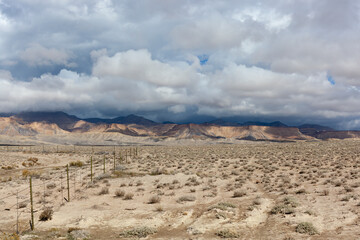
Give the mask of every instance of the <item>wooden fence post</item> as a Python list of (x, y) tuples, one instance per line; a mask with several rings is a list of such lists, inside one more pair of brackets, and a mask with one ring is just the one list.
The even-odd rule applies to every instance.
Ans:
[(104, 154), (103, 159), (103, 173), (105, 174), (106, 163), (106, 159)]
[(93, 180), (93, 158), (91, 155), (91, 170), (90, 168), (91, 172), (91, 177), (90, 175), (91, 179), (91, 183)]
[(69, 178), (69, 166), (67, 163), (67, 170), (66, 168), (67, 174), (67, 185), (68, 197), (67, 201), (68, 200), (69, 203), (70, 201), (70, 193)]
[(116, 169), (116, 155), (114, 150), (113, 163), (114, 167), (113, 165), (114, 168), (114, 172)]
[(32, 176), (30, 176), (30, 195), (31, 211), (31, 229), (33, 232), (34, 228), (34, 217), (33, 204), (32, 183)]
[(17, 218), (16, 222), (17, 220), (16, 229), (16, 233), (19, 234), (19, 216), (18, 209), (19, 211), (19, 206), (18, 197), (19, 199), (18, 194), (18, 190), (16, 195), (17, 201), (17, 205), (16, 203), (17, 207)]

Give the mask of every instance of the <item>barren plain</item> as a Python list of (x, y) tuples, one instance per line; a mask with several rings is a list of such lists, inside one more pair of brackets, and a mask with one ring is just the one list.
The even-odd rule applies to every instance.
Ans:
[[(300, 141), (288, 143), (240, 141), (235, 144), (195, 144), (191, 142), (161, 146), (80, 146), (66, 145), (0, 146), (0, 236), (4, 239), (219, 239), (227, 238), (240, 239), (360, 239), (359, 219), (360, 213), (360, 155), (359, 140), (331, 140), (327, 141)], [(32, 191), (34, 222), (34, 231), (30, 229), (31, 214), (30, 179)], [(68, 179), (66, 168), (69, 164)]]

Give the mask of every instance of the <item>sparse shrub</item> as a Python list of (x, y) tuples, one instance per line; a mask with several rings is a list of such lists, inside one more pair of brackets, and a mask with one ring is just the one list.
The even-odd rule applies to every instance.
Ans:
[(342, 201), (346, 201), (346, 202), (350, 200), (351, 198), (351, 196), (349, 195), (345, 196), (340, 200)]
[(123, 197), (125, 195), (125, 191), (119, 189), (115, 191), (115, 196), (118, 197)]
[(283, 199), (283, 203), (292, 207), (296, 207), (300, 205), (299, 204), (295, 198), (291, 197), (286, 197)]
[(109, 194), (109, 188), (105, 187), (103, 187), (98, 194), (98, 195), (102, 195)]
[(298, 190), (294, 193), (299, 194), (305, 194), (306, 192), (307, 191), (303, 188)]
[(133, 199), (134, 195), (133, 193), (128, 193), (124, 195), (124, 200), (129, 200)]
[(48, 208), (46, 209), (41, 213), (39, 217), (39, 221), (47, 221), (52, 219), (53, 211), (52, 209)]
[(256, 197), (258, 198), (254, 199), (253, 204), (254, 205), (261, 205), (261, 198), (260, 197)]
[(81, 167), (85, 164), (81, 161), (79, 159), (78, 161), (73, 161), (69, 163), (71, 164), (68, 164), (72, 167)]
[(278, 213), (285, 214), (291, 214), (295, 212), (295, 208), (299, 205), (295, 199), (291, 197), (285, 197), (282, 201), (282, 203), (275, 206), (271, 209), (270, 213), (273, 214), (280, 214)]
[(138, 227), (140, 228), (136, 228), (129, 230), (125, 231), (121, 233), (120, 234), (121, 237), (127, 237), (125, 238), (134, 237), (141, 238), (145, 238), (149, 235), (156, 233), (156, 230), (152, 228), (146, 227)]
[(157, 212), (163, 212), (164, 210), (162, 206), (157, 206), (155, 210)]
[(233, 194), (233, 198), (235, 198), (242, 197), (246, 195), (246, 192), (242, 190), (240, 191), (235, 191)]
[(329, 194), (329, 190), (328, 189), (324, 189), (322, 192), (322, 196), (328, 196)]
[(161, 200), (162, 199), (158, 196), (153, 196), (149, 199), (148, 203), (151, 204), (159, 203)]
[(195, 201), (196, 200), (195, 196), (183, 196), (181, 197), (176, 201), (180, 203), (182, 202), (186, 202)]
[(31, 172), (28, 170), (26, 169), (22, 171), (22, 175), (23, 177), (27, 177), (31, 175)]
[(215, 235), (219, 236), (221, 238), (237, 238), (241, 236), (237, 233), (228, 229), (224, 229), (226, 230), (220, 230), (215, 233)]
[(56, 186), (56, 184), (54, 183), (50, 183), (46, 185), (47, 189), (54, 189)]
[(284, 240), (294, 240), (296, 239), (290, 236), (288, 236), (283, 239)]
[(219, 212), (215, 214), (215, 217), (218, 219), (226, 219), (227, 218), (226, 214), (222, 213), (223, 212)]
[(20, 236), (19, 235), (15, 233), (9, 234), (5, 233), (1, 233), (0, 238), (0, 239), (9, 240), (20, 240)]
[(314, 227), (312, 223), (307, 222), (303, 222), (299, 224), (296, 227), (296, 232), (303, 234), (305, 234), (314, 235), (318, 233), (318, 232), (315, 227)]
[(155, 176), (164, 174), (165, 175), (169, 173), (164, 169), (157, 168), (153, 170), (152, 170), (150, 174), (151, 176)]
[(230, 208), (236, 208), (236, 206), (234, 204), (225, 202), (221, 202), (216, 205), (209, 208), (209, 210), (216, 209), (224, 210), (228, 210)]
[(25, 208), (27, 206), (27, 202), (24, 201), (24, 202), (19, 203), (19, 208)]
[(270, 213), (273, 214), (280, 214), (278, 213), (285, 214), (291, 214), (295, 212), (295, 209), (292, 207), (288, 205), (282, 204), (280, 204), (275, 206), (271, 209)]

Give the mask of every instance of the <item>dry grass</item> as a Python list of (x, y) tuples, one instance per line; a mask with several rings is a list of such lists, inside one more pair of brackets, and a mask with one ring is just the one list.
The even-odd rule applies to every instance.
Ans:
[[(91, 219), (111, 219), (108, 227), (106, 220), (100, 220), (104, 225), (103, 235), (95, 235), (93, 239), (105, 239), (104, 233), (111, 233), (113, 238), (139, 238), (146, 229), (131, 228), (121, 234), (113, 229), (128, 229), (127, 220), (152, 229), (158, 229), (158, 233), (146, 235), (149, 239), (164, 238), (191, 239), (234, 238), (257, 239), (264, 231), (269, 239), (301, 239), (316, 232), (317, 236), (325, 238), (335, 229), (337, 235), (351, 238), (360, 235), (360, 229), (353, 227), (360, 212), (359, 202), (360, 190), (360, 152), (357, 141), (330, 141), (324, 142), (268, 143), (251, 143), (235, 145), (225, 144), (197, 146), (142, 146), (138, 157), (128, 157), (127, 162), (121, 161), (119, 152), (127, 147), (117, 147), (117, 170), (113, 171), (112, 153), (113, 148), (100, 147), (94, 151), (93, 182), (90, 184), (89, 165), (70, 167), (70, 203), (64, 201), (62, 195), (67, 198), (66, 174), (64, 166), (70, 162), (88, 163), (90, 147), (77, 147), (76, 153), (69, 153), (64, 145), (58, 153), (38, 153), (33, 149), (31, 154), (25, 151), (11, 152), (0, 152), (0, 175), (0, 199), (28, 187), (29, 183), (28, 177), (34, 172), (39, 173), (33, 179), (35, 209), (40, 209), (44, 206), (52, 206), (55, 212), (53, 219), (45, 224), (68, 227), (69, 222), (75, 221), (74, 224), (92, 224), (97, 227), (97, 222), (91, 223)], [(27, 193), (19, 201), (19, 208), (25, 211), (20, 217), (21, 221), (28, 222), (30, 206)], [(0, 221), (4, 228), (14, 225), (14, 216), (11, 210), (2, 212), (3, 216)], [(0, 202), (0, 207), (14, 206), (16, 197), (9, 197)], [(107, 172), (103, 175), (103, 164), (102, 159), (105, 154)], [(305, 220), (316, 225), (319, 230), (312, 229), (310, 224), (301, 223)], [(35, 166), (33, 161), (28, 161), (30, 156), (38, 158)], [(82, 216), (81, 223), (76, 222), (77, 216)]]

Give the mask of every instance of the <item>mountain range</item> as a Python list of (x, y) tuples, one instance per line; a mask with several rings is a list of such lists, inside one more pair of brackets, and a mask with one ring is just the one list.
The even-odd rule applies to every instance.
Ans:
[(312, 124), (306, 124), (299, 126), (288, 126), (281, 122), (277, 121), (269, 123), (263, 122), (246, 122), (242, 123), (226, 121), (221, 119), (216, 120), (199, 124), (190, 123), (186, 124), (176, 124), (171, 122), (157, 123), (141, 116), (131, 115), (109, 119), (93, 118), (81, 119), (76, 116), (67, 114), (63, 112), (24, 112), (16, 114), (0, 114), (0, 142), (10, 141), (15, 142), (15, 138), (28, 139), (44, 142), (58, 142), (58, 139), (67, 139), (60, 142), (63, 143), (88, 143), (92, 141), (94, 143), (108, 141), (107, 143), (115, 142), (144, 140), (153, 141), (165, 141), (169, 139), (195, 139), (210, 140), (227, 139), (261, 141), (285, 141), (308, 140), (320, 140), (354, 138), (360, 138), (360, 131), (337, 131), (331, 128), (324, 126)]

